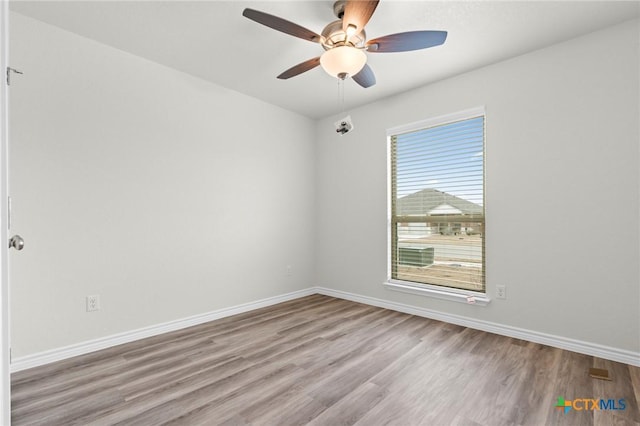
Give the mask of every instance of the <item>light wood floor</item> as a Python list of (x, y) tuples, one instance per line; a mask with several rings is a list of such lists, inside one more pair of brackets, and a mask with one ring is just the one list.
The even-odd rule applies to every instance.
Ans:
[[(12, 378), (12, 418), (15, 425), (107, 425), (116, 424), (139, 425), (295, 425), (299, 424), (328, 425), (539, 425), (550, 424), (583, 425), (640, 425), (640, 368), (418, 317), (320, 295), (315, 295), (14, 374)], [(626, 410), (571, 411), (566, 414), (554, 408), (558, 397), (625, 400)], [(608, 368), (614, 380), (610, 382), (588, 378), (587, 369), (592, 366)]]

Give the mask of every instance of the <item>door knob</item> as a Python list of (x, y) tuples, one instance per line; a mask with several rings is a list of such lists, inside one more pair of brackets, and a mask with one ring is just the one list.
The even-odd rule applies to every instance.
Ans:
[(9, 248), (13, 248), (17, 250), (22, 250), (24, 247), (24, 239), (19, 235), (15, 235), (10, 238), (9, 243)]

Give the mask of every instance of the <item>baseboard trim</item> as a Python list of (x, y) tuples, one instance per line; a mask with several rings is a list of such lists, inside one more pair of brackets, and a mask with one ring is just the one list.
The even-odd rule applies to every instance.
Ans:
[(12, 373), (62, 360), (119, 345), (165, 333), (178, 330), (222, 318), (277, 304), (318, 293), (314, 287), (305, 289), (238, 305), (180, 319), (92, 340), (68, 346), (17, 358), (11, 361), (10, 369)]
[(415, 315), (506, 336), (520, 339), (640, 367), (640, 353), (629, 351), (568, 338), (466, 317), (395, 302), (322, 287), (311, 287), (305, 289), (235, 306), (122, 333), (22, 357), (14, 359), (9, 367), (12, 373), (104, 349), (130, 342), (177, 330), (280, 303), (315, 294), (320, 294)]
[(441, 321), (510, 337), (529, 341), (571, 351), (640, 367), (640, 353), (568, 338), (505, 325), (442, 312), (390, 301), (322, 287), (315, 287), (316, 293), (384, 308)]

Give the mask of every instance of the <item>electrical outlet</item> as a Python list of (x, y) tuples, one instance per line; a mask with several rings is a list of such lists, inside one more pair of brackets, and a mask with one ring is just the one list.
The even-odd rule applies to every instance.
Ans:
[(496, 287), (496, 298), (501, 299), (506, 299), (506, 286), (504, 285), (499, 285), (497, 286)]
[(96, 311), (100, 310), (100, 296), (98, 295), (91, 295), (86, 297), (86, 311), (89, 312)]
[(292, 276), (292, 267), (291, 265), (287, 265), (285, 269), (285, 275), (288, 276)]

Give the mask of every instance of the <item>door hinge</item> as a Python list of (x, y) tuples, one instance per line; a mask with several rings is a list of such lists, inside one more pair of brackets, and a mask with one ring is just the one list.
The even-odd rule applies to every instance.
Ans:
[(6, 79), (7, 85), (10, 85), (10, 77), (12, 72), (18, 74), (22, 74), (24, 73), (16, 69), (9, 67), (7, 67), (6, 72)]

